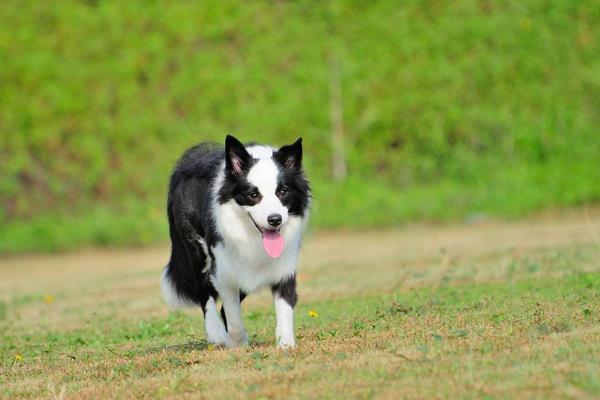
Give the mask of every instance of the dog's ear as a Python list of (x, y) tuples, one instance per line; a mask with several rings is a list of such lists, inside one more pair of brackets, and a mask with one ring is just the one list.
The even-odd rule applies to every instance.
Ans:
[(226, 171), (229, 171), (235, 175), (241, 175), (248, 167), (251, 158), (249, 154), (242, 143), (232, 135), (226, 135), (225, 146)]
[(293, 144), (284, 146), (279, 149), (274, 155), (275, 160), (281, 165), (288, 169), (297, 168), (301, 168), (302, 158), (302, 138), (298, 138)]

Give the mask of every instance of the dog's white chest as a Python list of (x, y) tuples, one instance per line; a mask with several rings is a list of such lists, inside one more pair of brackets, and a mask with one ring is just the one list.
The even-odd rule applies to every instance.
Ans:
[(223, 243), (220, 243), (212, 249), (215, 257), (216, 267), (213, 278), (216, 287), (226, 284), (230, 286), (236, 287), (245, 292), (250, 293), (272, 285), (283, 280), (285, 278), (294, 275), (296, 270), (297, 252), (290, 249), (277, 259), (271, 259), (267, 256), (262, 248), (256, 245), (256, 250), (242, 255), (227, 248)]

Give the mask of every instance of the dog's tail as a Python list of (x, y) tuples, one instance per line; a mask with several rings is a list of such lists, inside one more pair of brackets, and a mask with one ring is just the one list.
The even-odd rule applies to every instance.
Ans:
[(196, 307), (197, 305), (192, 302), (185, 299), (181, 297), (176, 288), (169, 275), (169, 265), (164, 267), (161, 276), (161, 291), (163, 299), (172, 309), (178, 309)]

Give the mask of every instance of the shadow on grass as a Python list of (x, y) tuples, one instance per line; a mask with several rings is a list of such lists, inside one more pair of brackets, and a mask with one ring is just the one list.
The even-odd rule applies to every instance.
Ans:
[(207, 341), (203, 339), (198, 340), (194, 339), (191, 339), (186, 342), (179, 344), (165, 345), (150, 347), (139, 351), (147, 354), (163, 352), (180, 352), (199, 351), (203, 351), (210, 350), (214, 346)]
[[(164, 352), (171, 352), (175, 353), (195, 351), (208, 351), (216, 349), (226, 349), (226, 347), (213, 344), (204, 339), (191, 339), (186, 342), (180, 344), (164, 345), (151, 347), (143, 349), (139, 349), (135, 352), (139, 353), (150, 354)], [(243, 348), (250, 349), (255, 349), (259, 348), (272, 347), (272, 343), (254, 338), (251, 338), (249, 346)]]

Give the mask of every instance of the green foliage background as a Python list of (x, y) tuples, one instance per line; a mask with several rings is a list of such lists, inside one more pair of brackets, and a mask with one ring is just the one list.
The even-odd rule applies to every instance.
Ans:
[[(168, 237), (164, 212), (167, 178), (181, 151), (201, 140), (222, 141), (227, 132), (240, 138), (282, 144), (304, 136), (306, 164), (315, 188), (315, 227), (390, 225), (413, 219), (444, 220), (483, 213), (513, 217), (545, 207), (562, 207), (600, 200), (600, 5), (597, 0), (447, 1), (203, 1), (75, 1), (41, 2), (14, 0), (0, 4), (0, 252), (65, 249), (91, 244), (127, 245), (152, 242)], [(340, 60), (349, 178), (343, 183), (330, 182), (329, 59), (333, 53)]]

